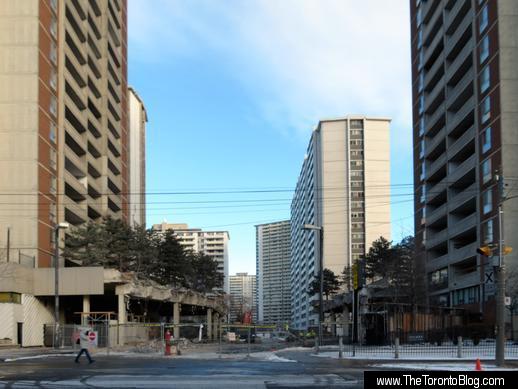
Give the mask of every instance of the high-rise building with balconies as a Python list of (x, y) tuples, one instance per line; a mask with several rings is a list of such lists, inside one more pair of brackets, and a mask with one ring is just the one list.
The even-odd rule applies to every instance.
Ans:
[(249, 275), (246, 273), (236, 273), (236, 275), (231, 275), (229, 279), (229, 291), (230, 297), (229, 322), (232, 323), (240, 322), (242, 323), (248, 320), (248, 324), (257, 322), (257, 317), (256, 304), (257, 298), (256, 275)]
[(229, 294), (229, 254), (228, 243), (230, 239), (228, 231), (203, 231), (198, 228), (189, 228), (187, 224), (181, 223), (169, 223), (165, 222), (153, 225), (153, 230), (161, 232), (172, 230), (179, 242), (185, 250), (203, 253), (211, 257), (218, 262), (218, 271), (222, 273), (224, 277), (223, 291)]
[(291, 250), (291, 229), (290, 220), (276, 222), (256, 225), (256, 257), (257, 291), (257, 319), (259, 323), (268, 324), (289, 324), (291, 321), (290, 268)]
[[(427, 287), (427, 300), (428, 304), (465, 308), (474, 313), (479, 314), (489, 323), (494, 320), (494, 305), (495, 286), (492, 266), (485, 257), (477, 256), (476, 247), (497, 242), (499, 237), (498, 215), (497, 211), (499, 195), (496, 172), (504, 176), (506, 194), (516, 195), (514, 180), (518, 175), (518, 118), (517, 114), (518, 82), (518, 48), (516, 44), (518, 29), (517, 1), (511, 0), (410, 0), (411, 15), (415, 212), (415, 230), (421, 274)], [(510, 200), (504, 204), (504, 227), (506, 243), (512, 246), (518, 244), (518, 201)], [(514, 266), (517, 262), (515, 253), (507, 258), (507, 263)]]
[(389, 240), (391, 235), (390, 220), (390, 172), (389, 119), (358, 116), (348, 116), (343, 118), (320, 121), (312, 134), (296, 187), (291, 206), (291, 297), (292, 327), (299, 329), (306, 329), (318, 325), (318, 316), (311, 302), (319, 296), (309, 296), (310, 285), (319, 271), (319, 263), (320, 243), (314, 231), (302, 230), (303, 224), (310, 224), (323, 229), (318, 233), (323, 233), (323, 267), (332, 271), (339, 277), (346, 266), (350, 266), (368, 251), (372, 242), (382, 236)]
[[(54, 229), (61, 221), (76, 226), (108, 216), (127, 219), (128, 168), (127, 103), (127, 0), (1, 0), (0, 6), (0, 264), (3, 268), (0, 277), (0, 293), (5, 304), (1, 304), (0, 314), (6, 325), (1, 327), (0, 336), (10, 338), (14, 344), (29, 346), (43, 344), (43, 324), (52, 322), (53, 301), (48, 296), (55, 294), (48, 286), (54, 283), (54, 273), (45, 269), (52, 266), (55, 246)], [(90, 294), (99, 294), (99, 278), (102, 286), (102, 270), (89, 268), (70, 268), (60, 270), (59, 293), (63, 296), (85, 296), (85, 302)], [(59, 312), (62, 318), (71, 307), (63, 303)], [(96, 272), (96, 288), (89, 282), (92, 271)], [(72, 273), (78, 276), (74, 279), (64, 276)], [(60, 239), (66, 235), (62, 229)]]
[[(67, 222), (74, 226), (106, 216), (124, 219), (127, 215), (128, 172), (127, 159), (127, 49), (126, 0), (72, 0), (68, 1), (46, 0), (5, 0), (0, 3), (0, 27), (3, 32), (0, 44), (0, 159), (1, 225), (10, 227), (10, 247), (22, 249), (26, 255), (34, 256), (39, 267), (50, 266), (53, 251), (52, 230), (57, 222)], [(1, 245), (5, 247), (5, 235), (1, 233)]]

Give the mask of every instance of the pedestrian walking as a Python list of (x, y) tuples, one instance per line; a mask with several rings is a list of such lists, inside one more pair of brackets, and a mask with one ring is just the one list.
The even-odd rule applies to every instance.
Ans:
[(82, 354), (85, 353), (88, 360), (90, 364), (94, 362), (94, 361), (91, 357), (88, 350), (89, 344), (90, 343), (89, 336), (91, 329), (81, 329), (79, 334), (79, 338), (77, 340), (77, 344), (81, 345), (80, 346), (80, 350), (78, 354), (75, 359), (75, 363), (79, 363), (79, 359)]

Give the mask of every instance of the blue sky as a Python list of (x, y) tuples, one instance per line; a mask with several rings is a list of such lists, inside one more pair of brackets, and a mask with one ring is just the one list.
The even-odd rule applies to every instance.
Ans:
[[(355, 114), (391, 117), (391, 178), (393, 186), (392, 232), (394, 240), (413, 232), (410, 68), (408, 6), (407, 0), (286, 0), (282, 1), (230, 0), (129, 0), (129, 82), (145, 101), (149, 119), (147, 134), (147, 189), (148, 225), (163, 221), (188, 223), (189, 226), (230, 231), (230, 272), (247, 271), (255, 274), (255, 224), (289, 218), (290, 191), (294, 188), (311, 132), (319, 119)], [(165, 194), (177, 192), (228, 192), (224, 193)]]

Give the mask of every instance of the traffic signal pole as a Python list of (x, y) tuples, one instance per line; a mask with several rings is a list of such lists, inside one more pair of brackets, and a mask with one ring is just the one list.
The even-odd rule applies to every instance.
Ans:
[(495, 277), (497, 284), (497, 289), (496, 322), (496, 338), (495, 361), (497, 366), (503, 366), (505, 362), (505, 280), (504, 245), (503, 207), (504, 198), (503, 189), (503, 177), (499, 174), (497, 177), (499, 193), (498, 211), (499, 233), (499, 243), (498, 247), (499, 253), (499, 260), (497, 266), (494, 267)]

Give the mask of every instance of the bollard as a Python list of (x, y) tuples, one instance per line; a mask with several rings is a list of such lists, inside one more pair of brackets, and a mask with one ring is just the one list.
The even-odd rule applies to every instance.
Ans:
[(164, 355), (168, 356), (171, 355), (171, 334), (169, 330), (168, 329), (165, 333), (164, 337), (165, 341), (165, 351)]
[(316, 336), (315, 339), (315, 353), (318, 354), (319, 354), (319, 345), (318, 336)]
[(457, 356), (458, 358), (462, 358), (462, 336), (458, 336), (457, 339), (458, 344), (457, 345)]
[(247, 357), (251, 356), (250, 355), (251, 347), (251, 329), (249, 326), (248, 331), (248, 353)]
[(399, 359), (399, 339), (397, 336), (395, 339), (395, 359)]
[(352, 356), (355, 357), (356, 355), (356, 345), (354, 342), (352, 345)]
[(343, 357), (343, 340), (342, 336), (339, 336), (339, 359), (342, 359)]

